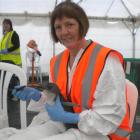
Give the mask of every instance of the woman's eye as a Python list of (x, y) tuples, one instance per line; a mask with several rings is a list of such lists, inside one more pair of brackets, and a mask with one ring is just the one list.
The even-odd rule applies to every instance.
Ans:
[(55, 30), (60, 30), (62, 28), (59, 26), (55, 26)]
[(66, 27), (72, 27), (74, 25), (71, 23), (66, 25), (68, 26)]

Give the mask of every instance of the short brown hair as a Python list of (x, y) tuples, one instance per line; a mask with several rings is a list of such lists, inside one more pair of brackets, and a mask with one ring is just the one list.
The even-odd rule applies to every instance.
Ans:
[(3, 24), (5, 24), (5, 23), (10, 25), (10, 30), (13, 30), (12, 21), (9, 19), (5, 18), (3, 21)]
[(89, 27), (89, 23), (88, 18), (86, 14), (82, 8), (78, 5), (76, 3), (72, 2), (64, 1), (66, 2), (63, 2), (57, 5), (53, 11), (51, 15), (51, 22), (50, 20), (51, 24), (50, 22), (51, 26), (51, 34), (54, 41), (57, 42), (59, 41), (57, 37), (55, 32), (54, 23), (57, 18), (61, 18), (65, 16), (65, 17), (74, 18), (79, 24), (80, 37), (82, 38), (83, 36), (84, 38), (87, 32)]
[[(10, 26), (10, 31), (14, 30), (13, 29), (12, 22), (10, 19), (5, 18), (2, 23), (4, 25), (5, 24), (9, 24)], [(2, 33), (3, 32), (4, 35), (5, 30), (3, 29)]]

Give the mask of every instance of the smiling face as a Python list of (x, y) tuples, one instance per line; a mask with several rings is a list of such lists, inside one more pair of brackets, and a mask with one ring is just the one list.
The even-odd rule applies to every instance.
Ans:
[(79, 23), (73, 18), (63, 17), (61, 18), (57, 18), (54, 23), (54, 27), (56, 35), (58, 39), (66, 48), (71, 49), (75, 48), (77, 44), (81, 40), (80, 38), (79, 27)]

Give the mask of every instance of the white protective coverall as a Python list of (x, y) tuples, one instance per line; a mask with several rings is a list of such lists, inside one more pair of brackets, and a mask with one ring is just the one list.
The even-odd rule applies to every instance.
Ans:
[[(118, 59), (110, 54), (107, 59), (106, 62), (104, 69), (99, 79), (99, 81), (95, 92), (95, 96), (96, 100), (94, 102), (93, 109), (87, 110), (82, 111), (80, 114), (80, 120), (78, 123), (78, 128), (80, 129), (70, 129), (66, 130), (65, 126), (60, 122), (55, 122), (50, 119), (45, 110), (39, 113), (33, 120), (30, 126), (23, 130), (20, 130), (13, 135), (8, 138), (4, 138), (0, 140), (65, 140), (63, 139), (70, 140), (109, 140), (109, 138), (105, 135), (107, 135), (113, 132), (117, 129), (123, 118), (125, 114), (126, 109), (125, 108), (126, 99), (125, 96), (125, 75), (122, 67)], [(34, 105), (30, 105), (30, 109), (32, 107), (34, 111), (36, 106), (39, 111), (41, 106), (45, 103), (40, 98), (40, 101), (35, 103)], [(77, 66), (75, 61), (72, 69)], [(69, 75), (71, 75), (72, 70), (69, 69)], [(77, 58), (82, 54), (80, 53), (79, 52), (76, 58)], [(78, 62), (78, 59), (74, 60)], [(0, 134), (2, 131), (1, 129)], [(70, 82), (69, 85), (70, 87)]]

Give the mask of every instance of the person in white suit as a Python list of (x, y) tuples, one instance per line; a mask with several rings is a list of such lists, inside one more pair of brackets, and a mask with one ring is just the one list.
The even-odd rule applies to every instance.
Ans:
[[(59, 140), (63, 139), (72, 140), (109, 140), (110, 138), (113, 140), (119, 140), (121, 139), (126, 140), (126, 138), (129, 133), (128, 114), (126, 104), (127, 102), (125, 92), (125, 75), (122, 64), (123, 64), (123, 59), (120, 53), (114, 50), (105, 47), (91, 40), (87, 40), (85, 39), (89, 26), (89, 22), (86, 14), (80, 6), (72, 2), (65, 1), (56, 6), (51, 15), (51, 33), (54, 41), (62, 43), (67, 48), (63, 52), (52, 58), (50, 64), (50, 70), (51, 82), (55, 83), (59, 88), (63, 98), (62, 101), (58, 95), (55, 99), (54, 104), (46, 103), (47, 96), (42, 92), (36, 89), (28, 87), (21, 88), (20, 86), (15, 87), (13, 94), (22, 100), (33, 100), (44, 106), (46, 117), (39, 125), (32, 125), (5, 139), (8, 140)], [(69, 109), (69, 112), (62, 104), (62, 102), (70, 102), (76, 105)]]

